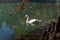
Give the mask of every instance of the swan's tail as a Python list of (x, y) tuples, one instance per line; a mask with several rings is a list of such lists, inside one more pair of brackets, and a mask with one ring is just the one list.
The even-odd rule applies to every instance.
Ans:
[(42, 20), (37, 20), (40, 22), (42, 22)]

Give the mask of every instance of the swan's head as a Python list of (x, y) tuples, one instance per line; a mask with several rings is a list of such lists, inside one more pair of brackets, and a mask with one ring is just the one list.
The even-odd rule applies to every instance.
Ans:
[(28, 17), (28, 15), (25, 15), (25, 17)]

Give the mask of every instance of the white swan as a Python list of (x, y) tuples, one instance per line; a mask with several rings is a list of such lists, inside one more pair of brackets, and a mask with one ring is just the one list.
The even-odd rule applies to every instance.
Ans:
[(32, 24), (32, 26), (37, 23), (41, 22), (41, 20), (37, 19), (33, 19), (29, 20), (29, 16), (27, 15), (24, 16), (27, 18), (26, 21), (27, 27), (29, 23), (31, 26)]

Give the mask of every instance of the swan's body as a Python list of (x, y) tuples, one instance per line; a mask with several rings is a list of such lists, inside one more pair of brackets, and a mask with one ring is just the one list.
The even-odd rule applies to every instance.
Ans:
[(33, 23), (41, 21), (37, 19), (32, 19), (27, 22), (28, 23), (33, 24)]
[(35, 24), (39, 22), (41, 22), (41, 20), (35, 19), (33, 19), (29, 20), (29, 16), (27, 15), (24, 16), (27, 17), (26, 21), (27, 27), (29, 23), (30, 24), (33, 26)]

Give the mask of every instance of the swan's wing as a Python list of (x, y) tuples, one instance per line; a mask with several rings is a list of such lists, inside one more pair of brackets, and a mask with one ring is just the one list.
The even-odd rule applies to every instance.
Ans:
[(31, 21), (30, 19), (28, 23), (35, 23), (33, 22), (37, 21), (37, 19), (31, 19)]

